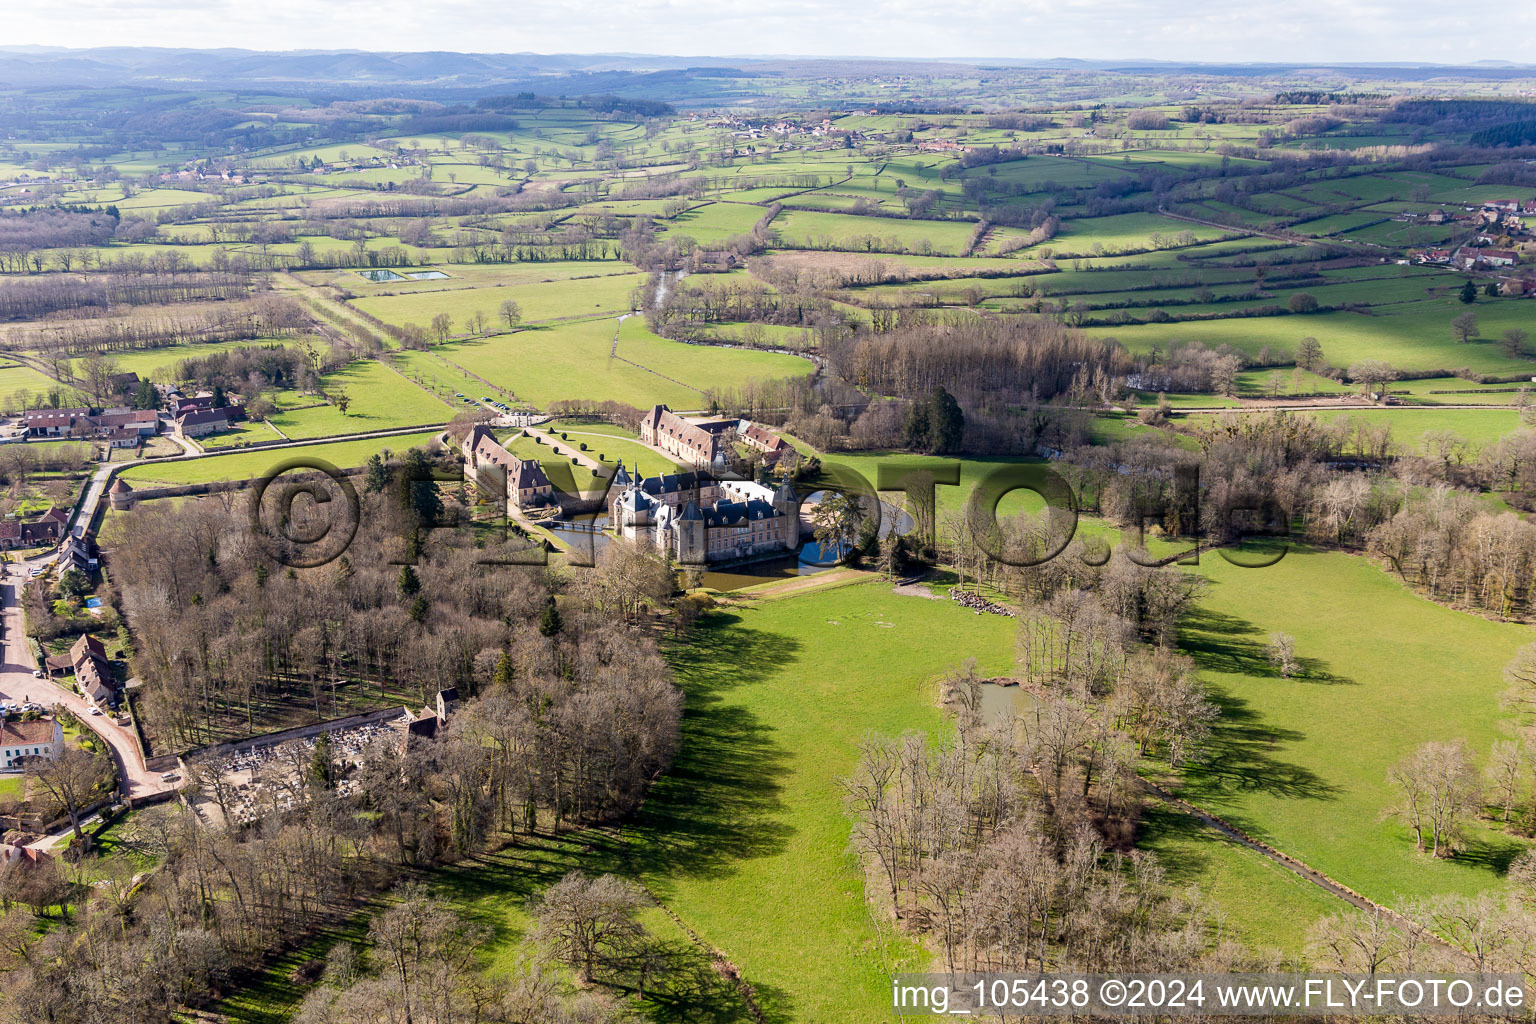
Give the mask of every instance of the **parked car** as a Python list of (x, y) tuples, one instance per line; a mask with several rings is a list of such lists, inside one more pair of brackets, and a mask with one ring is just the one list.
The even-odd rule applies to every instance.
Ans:
[(43, 678), (44, 674), (42, 670), (38, 669), (32, 673), (35, 678)]
[(89, 710), (89, 714), (93, 716), (101, 716), (103, 713), (99, 707), (92, 706)]

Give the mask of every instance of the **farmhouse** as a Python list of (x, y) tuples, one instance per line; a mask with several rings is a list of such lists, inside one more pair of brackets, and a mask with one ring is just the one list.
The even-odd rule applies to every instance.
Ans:
[(122, 396), (128, 396), (136, 392), (140, 384), (140, 376), (135, 372), (130, 371), (107, 376), (106, 385), (111, 394)]
[(74, 672), (80, 692), (94, 704), (99, 706), (109, 703), (116, 695), (116, 687), (113, 681), (104, 646), (96, 638), (83, 634), (74, 643), (67, 654), (49, 656), (46, 660), (46, 668), (50, 675), (62, 675)]
[(31, 410), (24, 411), (22, 418), (29, 437), (63, 437), (72, 435), (77, 422), (85, 420), (90, 414), (90, 408), (71, 408)]
[(99, 413), (87, 408), (28, 410), (22, 414), (28, 437), (44, 438), (61, 437), (95, 437), (110, 439), (116, 447), (136, 446), (140, 437), (159, 433), (158, 414), (151, 410), (132, 410), (125, 408), (112, 408)]
[(696, 273), (728, 272), (737, 268), (738, 260), (735, 253), (725, 250), (712, 250), (698, 249), (693, 254), (691, 260), (692, 269)]
[(498, 442), (489, 428), (478, 423), (465, 440), (465, 473), (483, 489), (495, 493), (501, 488), (496, 475), (505, 473), (505, 496), (510, 506), (520, 509), (544, 507), (554, 503), (553, 487), (538, 460), (523, 460), (514, 455)]
[(736, 421), (696, 421), (687, 419), (673, 412), (666, 405), (655, 405), (641, 420), (639, 434), (641, 442), (653, 446), (670, 456), (698, 467), (709, 467), (721, 456), (721, 435), (734, 430)]
[(612, 484), (621, 491), (610, 507), (610, 525), (615, 534), (633, 542), (648, 543), (681, 563), (692, 564), (779, 555), (799, 547), (799, 503), (788, 480), (777, 491), (754, 482), (721, 480), (692, 473), (633, 480), (621, 467)]
[(791, 447), (781, 436), (763, 425), (747, 420), (742, 420), (738, 426), (738, 435), (741, 441), (749, 447), (765, 454), (764, 462), (770, 465), (775, 464)]
[(37, 519), (29, 521), (10, 520), (0, 521), (0, 549), (8, 550), (50, 545), (57, 542), (64, 534), (70, 514), (62, 508), (52, 507)]
[(99, 563), (93, 540), (88, 536), (69, 536), (59, 556), (59, 565), (64, 568), (72, 568), (88, 575), (95, 573)]
[(0, 768), (15, 768), (25, 763), (26, 759), (37, 757), (54, 759), (63, 748), (63, 736), (61, 724), (56, 717), (44, 717), (32, 721), (0, 722)]
[(1510, 250), (1487, 249), (1482, 252), (1481, 257), (1483, 261), (1493, 266), (1512, 266), (1517, 264), (1519, 260), (1518, 254)]
[(128, 430), (140, 435), (152, 435), (159, 432), (159, 414), (153, 410), (132, 410), (124, 408), (107, 410), (91, 418), (94, 424), (101, 430)]
[(194, 438), (207, 436), (230, 427), (232, 418), (230, 408), (189, 408), (175, 417), (175, 433), (182, 438)]

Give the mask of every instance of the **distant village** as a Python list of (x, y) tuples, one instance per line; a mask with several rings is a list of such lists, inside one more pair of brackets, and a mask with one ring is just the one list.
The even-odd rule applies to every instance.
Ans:
[[(1443, 266), (1463, 271), (1506, 271), (1522, 264), (1522, 248), (1536, 242), (1536, 235), (1526, 223), (1525, 217), (1536, 217), (1536, 200), (1497, 199), (1485, 202), (1479, 207), (1469, 207), (1459, 214), (1436, 210), (1422, 215), (1412, 212), (1402, 214), (1398, 219), (1409, 223), (1420, 222), (1430, 225), (1453, 225), (1468, 232), (1463, 244), (1453, 247), (1435, 247), (1416, 250), (1410, 256), (1410, 261), (1420, 265)], [(1523, 276), (1504, 280), (1503, 289), (1507, 294), (1536, 294), (1536, 278)]]

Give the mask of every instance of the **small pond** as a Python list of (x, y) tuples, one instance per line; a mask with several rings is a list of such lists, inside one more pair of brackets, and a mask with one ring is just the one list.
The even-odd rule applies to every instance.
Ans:
[(425, 271), (408, 272), (407, 276), (413, 280), (428, 280), (449, 279), (450, 275), (437, 270), (429, 270)]
[(360, 276), (374, 283), (383, 283), (404, 281), (407, 279), (391, 270), (383, 269), (358, 270)]
[(1033, 708), (1035, 701), (1032, 694), (1020, 686), (1001, 686), (994, 683), (982, 683), (981, 712), (984, 721), (993, 724), (1004, 722), (1015, 715), (1024, 713)]

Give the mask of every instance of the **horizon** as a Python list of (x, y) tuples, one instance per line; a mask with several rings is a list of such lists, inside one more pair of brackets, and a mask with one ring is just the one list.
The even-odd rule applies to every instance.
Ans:
[(1491, 58), (1463, 61), (1418, 60), (1409, 58), (1366, 60), (1243, 59), (1219, 60), (1180, 59), (1131, 53), (1099, 57), (1022, 55), (1016, 56), (879, 54), (851, 52), (841, 53), (735, 53), (622, 50), (508, 50), (339, 46), (278, 48), (229, 45), (198, 45), (108, 44), (77, 46), (36, 43), (2, 43), (0, 53), (65, 54), (128, 51), (204, 53), (233, 53), (280, 56), (449, 54), (470, 57), (593, 58), (666, 61), (707, 60), (719, 62), (736, 61), (760, 63), (845, 60), (900, 63), (980, 65), (998, 63), (1020, 67), (1059, 66), (1064, 64), (1158, 66), (1173, 68), (1212, 68), (1235, 67), (1300, 69), (1323, 68), (1415, 68), (1536, 70), (1536, 59), (1525, 61)]
[[(28, 47), (235, 50), (275, 53), (358, 52), (643, 56), (753, 60), (824, 59), (975, 62), (1060, 60), (1301, 66), (1428, 65), (1463, 67), (1493, 64), (1529, 65), (1536, 50), (1536, 10), (1516, 8), (1501, 12), (1500, 37), (1506, 53), (1489, 56), (1484, 22), (1421, 0), (1390, 6), (1378, 2), (1281, 4), (1272, 0), (1240, 10), (1212, 3), (1128, 5), (1121, 0), (1081, 0), (1056, 10), (1039, 3), (1005, 5), (979, 0), (937, 11), (915, 5), (879, 11), (811, 10), (793, 2), (703, 4), (695, 0), (640, 3), (621, 12), (584, 0), (519, 12), (517, 25), (483, 0), (446, 0), (429, 11), (397, 0), (369, 3), (346, 0), (318, 7), (282, 0), (255, 7), (222, 1), (190, 11), (160, 0), (129, 0), (115, 4), (70, 0), (46, 9), (20, 9), (9, 15), (7, 51)], [(777, 54), (741, 55), (741, 39), (785, 40)], [(583, 48), (570, 48), (572, 23), (581, 25)], [(1363, 22), (1376, 27), (1367, 36), (1358, 30)]]

